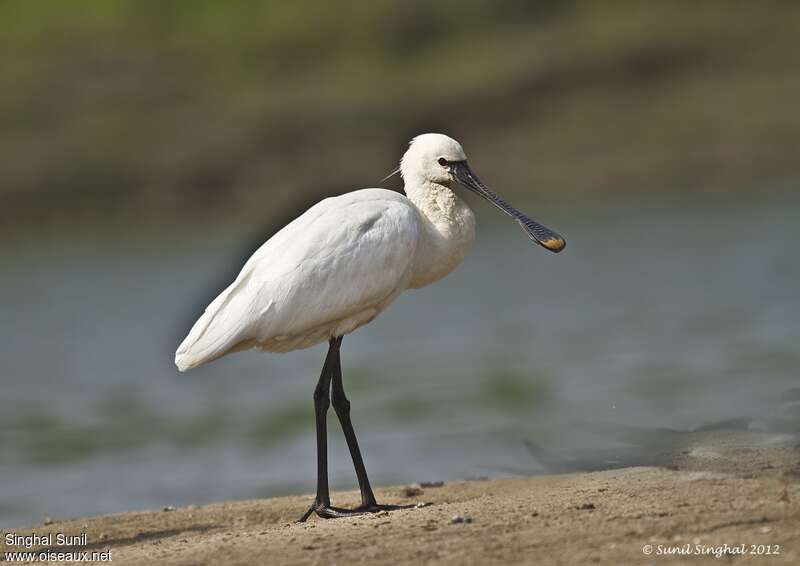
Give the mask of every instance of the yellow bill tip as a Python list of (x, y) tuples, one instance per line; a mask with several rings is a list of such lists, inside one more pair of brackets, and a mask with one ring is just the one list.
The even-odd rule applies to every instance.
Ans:
[(557, 253), (561, 251), (565, 248), (566, 244), (565, 240), (562, 238), (550, 237), (552, 238), (543, 239), (539, 241), (544, 247), (553, 252)]

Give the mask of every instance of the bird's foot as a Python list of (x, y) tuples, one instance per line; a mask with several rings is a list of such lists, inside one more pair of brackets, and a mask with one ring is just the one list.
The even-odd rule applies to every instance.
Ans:
[(385, 505), (374, 503), (362, 505), (353, 509), (335, 507), (315, 501), (297, 522), (300, 523), (304, 522), (310, 517), (312, 513), (316, 513), (320, 517), (325, 519), (349, 517), (364, 515), (386, 511), (412, 508), (416, 505)]

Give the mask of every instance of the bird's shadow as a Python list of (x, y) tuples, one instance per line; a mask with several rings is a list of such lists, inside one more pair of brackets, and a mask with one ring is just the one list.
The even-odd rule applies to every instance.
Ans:
[(214, 524), (204, 524), (179, 528), (156, 530), (118, 538), (110, 538), (87, 543), (86, 545), (54, 545), (35, 549), (37, 553), (43, 552), (74, 553), (128, 545), (148, 541), (159, 540), (186, 533), (202, 533), (223, 527), (222, 525)]

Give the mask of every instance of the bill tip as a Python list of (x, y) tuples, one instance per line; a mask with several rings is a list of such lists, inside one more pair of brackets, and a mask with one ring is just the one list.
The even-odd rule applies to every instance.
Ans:
[(565, 248), (566, 244), (565, 239), (558, 237), (552, 237), (545, 239), (541, 240), (541, 244), (546, 248), (552, 252), (557, 253), (561, 251)]

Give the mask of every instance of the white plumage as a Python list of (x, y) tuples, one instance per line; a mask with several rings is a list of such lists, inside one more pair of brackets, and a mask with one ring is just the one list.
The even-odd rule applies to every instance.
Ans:
[(209, 305), (176, 351), (175, 363), (182, 372), (235, 351), (252, 348), (275, 352), (285, 352), (314, 345), (332, 337), (345, 335), (373, 319), (405, 289), (429, 284), (449, 273), (460, 263), (474, 239), (474, 216), (466, 203), (451, 190), (447, 173), (433, 167), (439, 158), (455, 163), (465, 159), (463, 149), (455, 140), (439, 134), (427, 134), (414, 139), (403, 159), (401, 168), (407, 196), (384, 189), (364, 189), (321, 201), (285, 227), (259, 248), (247, 262), (234, 282)]
[(404, 290), (425, 286), (447, 275), (462, 261), (475, 237), (475, 219), (471, 210), (452, 188), (457, 182), (481, 196), (518, 222), (531, 239), (551, 251), (558, 252), (566, 245), (562, 238), (516, 210), (486, 187), (469, 168), (461, 144), (443, 134), (425, 134), (413, 139), (400, 164), (406, 195), (383, 189), (363, 189), (319, 202), (264, 243), (247, 262), (234, 282), (208, 306), (175, 353), (175, 363), (182, 372), (232, 352), (252, 348), (275, 352), (288, 352), (347, 334), (372, 320)]
[[(462, 261), (475, 236), (475, 218), (469, 207), (452, 189), (457, 182), (481, 196), (518, 222), (531, 239), (553, 252), (558, 252), (566, 245), (561, 237), (519, 212), (487, 188), (468, 167), (463, 149), (455, 140), (440, 134), (425, 134), (414, 139), (400, 162), (406, 196), (383, 189), (364, 189), (322, 201), (282, 229), (255, 252), (234, 281), (206, 309), (177, 350), (174, 362), (182, 372), (235, 351), (252, 348), (281, 353), (327, 341), (330, 345), (314, 395), (317, 441), (317, 496), (300, 520), (304, 521), (313, 513), (325, 518), (342, 517), (394, 508), (376, 503), (350, 418), (350, 404), (344, 392), (341, 367), (341, 337), (372, 320), (405, 289), (425, 286), (447, 275)], [(326, 413), (332, 403), (340, 423), (352, 458), (362, 497), (362, 505), (354, 510), (331, 507), (327, 473), (327, 438)]]

